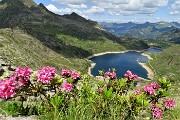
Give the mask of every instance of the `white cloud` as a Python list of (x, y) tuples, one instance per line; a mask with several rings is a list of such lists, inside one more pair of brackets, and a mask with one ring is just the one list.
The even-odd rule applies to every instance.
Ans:
[(141, 14), (152, 14), (157, 11), (160, 7), (164, 7), (168, 5), (168, 0), (128, 0), (128, 3), (126, 0), (126, 3), (120, 4), (116, 4), (112, 2), (110, 3), (106, 3), (107, 0), (103, 0), (103, 2), (100, 2), (96, 5), (99, 6), (109, 11), (109, 13), (113, 14), (114, 15), (124, 15)]
[(160, 7), (166, 7), (168, 4), (168, 0), (99, 0), (101, 1), (97, 0), (51, 0), (58, 3), (60, 3), (59, 4), (68, 6), (68, 4), (75, 5), (79, 5), (83, 4), (90, 3), (99, 8), (98, 10), (94, 8), (89, 9), (87, 13), (90, 13), (94, 11), (94, 13), (96, 13), (95, 11), (101, 10), (100, 14), (107, 10), (109, 14), (114, 15), (124, 15), (141, 14), (152, 14), (157, 11)]
[(50, 4), (47, 6), (46, 7), (47, 9), (53, 12), (58, 13), (59, 12), (59, 8), (58, 10), (54, 5)]
[(64, 14), (69, 14), (73, 12), (75, 12), (81, 15), (82, 15), (82, 12), (77, 9), (71, 8), (63, 8), (59, 9), (53, 5), (52, 4), (48, 4), (50, 5), (46, 6), (47, 9), (57, 14), (63, 15)]
[(176, 0), (171, 6), (171, 9), (170, 14), (174, 15), (179, 14), (180, 14), (180, 0)]
[(163, 7), (167, 6), (168, 2), (168, 0), (142, 0), (142, 3), (144, 7), (151, 8), (159, 7)]
[(82, 12), (85, 14), (97, 14), (105, 12), (104, 11), (104, 9), (96, 6), (92, 6), (91, 8), (84, 11)]
[(47, 5), (49, 6), (46, 6), (47, 9), (57, 14), (63, 15), (64, 14), (72, 14), (70, 13), (74, 12), (86, 18), (88, 18), (88, 16), (86, 15), (97, 14), (104, 12), (104, 9), (96, 6), (93, 6), (89, 9), (81, 11), (77, 9), (73, 8), (63, 8), (59, 9), (55, 6), (51, 4)]
[(73, 4), (68, 4), (66, 5), (72, 8), (87, 8), (87, 5), (83, 4), (77, 4), (79, 5)]
[[(77, 9), (73, 8), (63, 8), (59, 9), (55, 6), (51, 4), (45, 7), (48, 7), (46, 8), (53, 12), (61, 15), (66, 14), (70, 14), (73, 12), (75, 12), (84, 17), (88, 19), (89, 19), (88, 15), (98, 13), (104, 13), (106, 10), (109, 14), (110, 15), (123, 15), (127, 17), (120, 16), (123, 18), (121, 19), (117, 18), (119, 17), (100, 18), (102, 17), (96, 18), (90, 18), (93, 20), (99, 21), (104, 22), (102, 21), (111, 22), (128, 22), (130, 21), (140, 23), (148, 21), (151, 22), (168, 21), (174, 21), (174, 18), (160, 18), (150, 13), (156, 12), (155, 11), (159, 8), (157, 7), (145, 7), (142, 5), (140, 0), (139, 1), (139, 5), (136, 5), (134, 8), (128, 9), (128, 5), (130, 5), (134, 2), (130, 3), (127, 4), (123, 3), (125, 5), (119, 4), (106, 3), (107, 5), (103, 7), (101, 5), (103, 4), (105, 4), (105, 3), (100, 3), (102, 4), (96, 6), (92, 6), (92, 7), (88, 9), (87, 7), (86, 9), (81, 11)], [(143, 17), (131, 16), (129, 15), (138, 14), (140, 13), (143, 14), (147, 14), (148, 12), (149, 17)], [(177, 1), (173, 3), (172, 7), (173, 9), (171, 10), (178, 10), (178, 7), (179, 5)], [(179, 22), (180, 22), (180, 18), (176, 18), (175, 20)], [(139, 9), (135, 9), (138, 8), (139, 6)], [(165, 4), (164, 5), (165, 7)], [(128, 15), (130, 16), (127, 16)]]

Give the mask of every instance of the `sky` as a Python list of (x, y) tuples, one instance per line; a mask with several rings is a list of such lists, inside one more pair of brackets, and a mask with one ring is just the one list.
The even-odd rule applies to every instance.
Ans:
[(148, 21), (149, 22), (158, 22), (163, 21), (170, 22), (174, 21), (176, 22), (180, 22), (180, 0), (34, 0), (37, 4), (42, 3), (51, 11), (57, 14), (63, 15), (64, 14), (70, 14), (73, 12), (75, 12), (80, 15), (86, 18), (87, 19), (89, 19), (100, 22), (114, 22), (121, 23), (130, 22), (143, 23)]

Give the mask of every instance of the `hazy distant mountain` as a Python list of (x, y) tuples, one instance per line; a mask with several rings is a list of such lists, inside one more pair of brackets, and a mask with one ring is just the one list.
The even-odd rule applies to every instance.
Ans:
[(105, 29), (111, 32), (116, 34), (117, 35), (122, 35), (127, 32), (131, 30), (131, 27), (135, 26), (136, 24), (131, 22), (125, 23), (109, 23), (103, 22), (99, 24)]
[(124, 36), (132, 38), (138, 38), (142, 39), (147, 38), (156, 38), (160, 35), (166, 32), (174, 30), (176, 28), (180, 28), (180, 24), (177, 22), (166, 22), (160, 21), (162, 22), (152, 23), (148, 22), (140, 24), (130, 22), (126, 23), (106, 23), (104, 22), (100, 23), (104, 29), (105, 29), (117, 35)]

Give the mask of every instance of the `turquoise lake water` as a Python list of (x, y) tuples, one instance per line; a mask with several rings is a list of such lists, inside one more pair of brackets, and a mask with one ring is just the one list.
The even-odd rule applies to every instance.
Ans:
[[(146, 69), (145, 69), (137, 62), (141, 62), (144, 63), (148, 62), (148, 58), (146, 56), (140, 55), (143, 53), (141, 52), (129, 51), (131, 52), (119, 53), (109, 53), (104, 55), (96, 56), (89, 59), (94, 62), (96, 64), (92, 70), (91, 69), (91, 74), (95, 76), (98, 76), (99, 74), (98, 70), (103, 70), (107, 71), (112, 68), (114, 68), (116, 69), (116, 73), (118, 78), (120, 77), (124, 77), (124, 75), (128, 69), (129, 70), (133, 72), (133, 73), (138, 75), (140, 77), (147, 79), (147, 73)], [(146, 52), (151, 54), (152, 53), (160, 52), (163, 50), (159, 48), (151, 48), (145, 51)]]

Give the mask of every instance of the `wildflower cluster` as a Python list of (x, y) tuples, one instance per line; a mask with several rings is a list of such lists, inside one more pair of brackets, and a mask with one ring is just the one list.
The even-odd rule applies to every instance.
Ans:
[(169, 109), (174, 107), (175, 105), (175, 101), (172, 99), (165, 99), (164, 98), (163, 103), (166, 109)]
[(116, 74), (113, 70), (113, 72), (107, 71), (105, 74), (105, 76), (111, 77), (109, 78), (115, 80), (116, 78)]
[(77, 82), (80, 78), (80, 76), (78, 72), (74, 71), (71, 72), (70, 70), (66, 69), (62, 69), (61, 74), (62, 76), (68, 79), (68, 78), (72, 78), (73, 80), (73, 82)]
[[(152, 113), (152, 117), (160, 119), (162, 117), (163, 113), (166, 109), (169, 109), (175, 106), (175, 104), (174, 100), (163, 99), (163, 104), (162, 104), (161, 100), (165, 97), (163, 92), (166, 92), (168, 87), (169, 81), (165, 80), (159, 80), (159, 82), (153, 82), (149, 84), (144, 85), (141, 89), (138, 89), (133, 92), (134, 95), (130, 96), (129, 100), (127, 104), (131, 104), (132, 107), (127, 109), (130, 109), (130, 111), (137, 111), (141, 110), (143, 107), (148, 108)], [(106, 72), (105, 73), (104, 79), (106, 82), (104, 84), (100, 84), (99, 89), (98, 87), (98, 92), (104, 96), (105, 98), (103, 99), (110, 99), (112, 95), (113, 97), (113, 91), (118, 97), (118, 95), (122, 97), (119, 97), (120, 101), (123, 101), (123, 95), (124, 96), (128, 96), (126, 95), (129, 94), (129, 89), (132, 89), (133, 84), (137, 82), (138, 76), (130, 71), (128, 70), (124, 75), (124, 79), (117, 80), (116, 77), (112, 77), (114, 74), (114, 76), (117, 74), (114, 72), (110, 72), (110, 70)], [(109, 78), (109, 82), (105, 80), (107, 79), (106, 76), (110, 77)], [(115, 80), (115, 82), (110, 81), (112, 80)], [(124, 101), (123, 104), (126, 102), (128, 101)], [(126, 97), (124, 99), (128, 99)], [(135, 113), (136, 116), (136, 112)]]
[(145, 93), (146, 92), (147, 94), (154, 95), (155, 94), (155, 90), (152, 86), (148, 85), (145, 85), (143, 88)]
[(62, 69), (61, 74), (62, 76), (66, 76), (69, 77), (71, 75), (70, 70), (66, 69)]
[(71, 83), (65, 82), (64, 82), (61, 87), (61, 90), (66, 92), (70, 92), (73, 88), (73, 85)]
[(14, 74), (9, 78), (5, 78), (7, 79), (1, 81), (0, 84), (0, 98), (4, 99), (8, 100), (7, 99), (15, 97), (16, 93), (16, 91), (17, 91), (19, 87), (24, 86), (30, 85), (29, 84), (30, 77), (31, 75), (30, 68), (28, 67), (23, 68), (19, 67), (18, 66), (15, 70)]
[(153, 111), (153, 116), (159, 119), (162, 117), (163, 113), (162, 109), (158, 108), (154, 108)]
[(10, 78), (8, 78), (0, 82), (0, 98), (5, 99), (6, 99), (6, 100), (15, 96), (16, 94), (16, 90), (15, 77), (14, 76)]
[(15, 75), (18, 80), (18, 84), (19, 88), (21, 86), (27, 86), (29, 83), (30, 78), (31, 74), (30, 68), (28, 67), (23, 68), (19, 67), (17, 69), (16, 67), (15, 74)]
[(76, 80), (76, 81), (80, 79), (80, 75), (75, 71), (72, 71), (71, 76), (72, 79)]
[(152, 82), (152, 83), (148, 85), (149, 84), (144, 85), (142, 89), (140, 90), (135, 90), (134, 93), (136, 95), (140, 95), (145, 94), (147, 96), (147, 100), (148, 99), (150, 104), (151, 104), (150, 108), (152, 112), (152, 116), (159, 119), (162, 117), (163, 113), (163, 111), (165, 111), (167, 109), (173, 108), (175, 105), (175, 101), (173, 99), (169, 99), (165, 98), (163, 101), (163, 104), (161, 104), (160, 99), (164, 97), (162, 92), (167, 92), (163, 90), (165, 89), (161, 87), (165, 86), (163, 84), (168, 84), (168, 81), (164, 80), (166, 82), (162, 84), (162, 82), (160, 79), (159, 81), (161, 84), (161, 85), (157, 82)]
[[(31, 77), (31, 71), (29, 67), (25, 67), (25, 68), (18, 67), (16, 68), (14, 73), (10, 78), (6, 78), (5, 80), (0, 81), (0, 98), (5, 99), (9, 99), (18, 96), (18, 94), (25, 93), (28, 95), (32, 95), (31, 91), (32, 92), (39, 92), (44, 94), (43, 91), (45, 90), (42, 85), (44, 84), (45, 85), (51, 84), (51, 81), (57, 81), (54, 83), (60, 83), (58, 86), (54, 85), (52, 89), (50, 86), (47, 86), (51, 88), (46, 89), (52, 91), (53, 88), (56, 92), (56, 88), (57, 88), (62, 91), (67, 92), (69, 92), (73, 90), (73, 84), (69, 83), (68, 84), (68, 79), (71, 78), (76, 81), (80, 79), (80, 75), (75, 71), (70, 72), (70, 70), (66, 69), (62, 69), (61, 74), (62, 76), (66, 76), (67, 80), (66, 78), (64, 82), (62, 80), (62, 82), (61, 82), (61, 78), (58, 77), (56, 78), (57, 73), (55, 68), (47, 66), (48, 67), (43, 67), (39, 70), (38, 70), (35, 78), (33, 83), (30, 81)], [(39, 82), (43, 84), (41, 85), (36, 83), (38, 83)], [(24, 87), (24, 89), (23, 89), (20, 87)], [(61, 86), (61, 84), (63, 82), (63, 83)]]
[[(115, 91), (116, 89), (117, 91), (117, 93), (122, 93), (120, 92), (122, 88), (120, 90), (119, 85), (119, 84), (117, 80), (116, 72), (115, 71), (117, 70), (113, 69), (112, 68), (112, 73), (111, 70), (106, 71), (104, 74), (102, 74), (104, 78), (104, 80), (105, 80), (107, 84), (106, 86), (109, 88), (113, 86)], [(132, 72), (128, 70), (124, 76), (126, 78), (121, 81), (124, 82), (124, 86), (122, 86), (123, 88), (124, 90), (125, 88), (124, 93), (125, 91), (128, 92), (128, 90), (132, 84), (133, 82), (133, 84), (137, 82), (136, 81), (138, 77), (136, 74), (132, 74)], [(104, 87), (100, 86), (99, 91), (100, 92), (104, 89), (102, 88)]]
[(44, 83), (45, 84), (49, 84), (51, 80), (55, 77), (56, 73), (56, 72), (55, 68), (54, 68), (47, 66), (48, 67), (44, 67), (40, 70), (38, 70), (37, 75), (37, 81), (40, 82)]
[(126, 79), (127, 78), (129, 80), (135, 80), (139, 77), (135, 74), (132, 74), (132, 72), (128, 70), (124, 75)]

